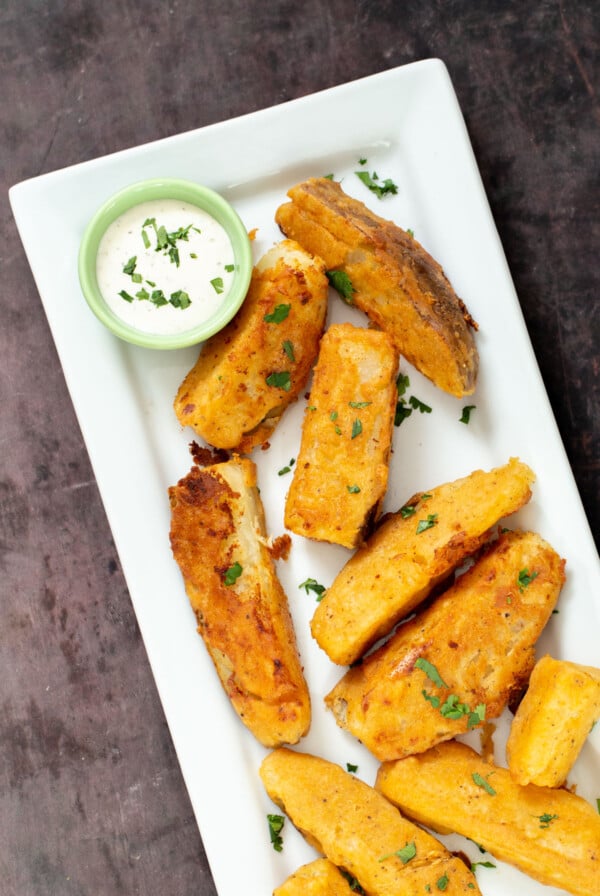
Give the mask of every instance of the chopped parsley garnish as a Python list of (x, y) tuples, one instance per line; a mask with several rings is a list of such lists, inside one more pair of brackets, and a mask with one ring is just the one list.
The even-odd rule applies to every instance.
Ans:
[(330, 412), (330, 420), (333, 421), (337, 420), (338, 416), (338, 412), (335, 410)]
[(232, 273), (235, 269), (235, 265), (233, 264), (226, 264), (224, 268), (226, 272), (230, 273), (231, 271)]
[(347, 490), (349, 493), (354, 494), (360, 493), (361, 489), (358, 485), (354, 484), (355, 485), (347, 485)]
[(317, 580), (313, 578), (308, 578), (298, 586), (300, 589), (304, 588), (307, 595), (311, 591), (316, 594), (320, 601), (324, 595), (326, 591), (326, 587), (317, 582)]
[(281, 476), (286, 474), (290, 472), (292, 467), (295, 463), (295, 459), (291, 458), (288, 465), (283, 467), (278, 471), (278, 475)]
[(409, 403), (413, 409), (418, 410), (422, 413), (432, 413), (432, 408), (424, 403), (414, 396), (410, 396)]
[(291, 308), (291, 304), (277, 304), (273, 311), (264, 315), (265, 322), (272, 323), (280, 323), (285, 320), (288, 316)]
[(193, 228), (191, 224), (186, 227), (179, 228), (169, 234), (164, 226), (157, 227), (156, 218), (147, 218), (142, 226), (142, 238), (146, 248), (150, 248), (150, 241), (145, 231), (145, 227), (152, 227), (155, 233), (156, 243), (155, 251), (160, 251), (169, 256), (171, 262), (179, 268), (180, 260), (179, 251), (176, 245), (177, 240), (188, 241), (189, 230)]
[(282, 371), (280, 372), (275, 372), (269, 375), (266, 379), (267, 385), (277, 388), (283, 389), (284, 391), (289, 392), (291, 388), (291, 382), (290, 373), (287, 371)]
[(285, 821), (284, 816), (275, 814), (268, 814), (267, 817), (271, 843), (275, 851), (281, 852), (283, 848), (283, 840), (281, 834)]
[(117, 294), (120, 296), (126, 301), (130, 303), (134, 301), (134, 297), (125, 290), (123, 289)]
[(416, 513), (416, 505), (410, 505), (408, 504), (401, 507), (400, 512), (402, 518), (404, 519), (408, 518), (412, 516)]
[(188, 293), (183, 290), (179, 290), (171, 294), (170, 298), (170, 302), (173, 307), (181, 309), (186, 309), (191, 304), (191, 300)]
[(392, 857), (396, 857), (400, 859), (403, 864), (406, 864), (416, 856), (416, 846), (414, 842), (409, 843), (407, 842), (405, 846), (389, 854), (382, 856), (379, 860), (380, 862)]
[(443, 891), (447, 889), (449, 882), (449, 877), (445, 874), (436, 881), (436, 886), (438, 890)]
[(215, 277), (210, 282), (213, 288), (217, 294), (222, 294), (224, 291), (224, 285), (222, 277)]
[(349, 773), (356, 773), (358, 769), (358, 765), (356, 764), (346, 763), (346, 768)]
[(347, 881), (352, 892), (356, 892), (364, 896), (365, 892), (361, 886), (357, 879), (344, 869), (339, 868), (340, 872)]
[(378, 175), (375, 171), (371, 174), (367, 171), (356, 171), (355, 174), (361, 180), (364, 185), (380, 199), (389, 194), (397, 194), (398, 190), (397, 186), (391, 179), (387, 178), (381, 182)]
[(426, 520), (420, 520), (417, 526), (416, 530), (416, 534), (420, 534), (425, 531), (435, 526), (437, 522), (438, 513), (433, 514), (428, 514)]
[(538, 572), (534, 572), (530, 573), (527, 567), (519, 571), (518, 578), (518, 583), (519, 591), (523, 592), (539, 574)]
[(412, 409), (407, 407), (406, 406), (404, 400), (399, 400), (396, 405), (394, 420), (394, 426), (400, 426), (403, 421), (412, 414)]
[(470, 423), (471, 412), (476, 409), (476, 405), (468, 405), (463, 407), (461, 417), (459, 418), (459, 422), (466, 424)]
[(475, 784), (485, 790), (488, 794), (492, 796), (496, 795), (495, 789), (490, 785), (488, 780), (478, 773), (476, 772), (472, 774), (472, 779)]
[(160, 289), (154, 289), (150, 297), (150, 301), (157, 307), (161, 307), (169, 303), (166, 298), (163, 291)]
[(351, 435), (352, 440), (362, 433), (363, 429), (361, 420), (357, 418), (353, 421)]
[(282, 344), (283, 351), (291, 362), (294, 362), (295, 360), (294, 350), (292, 342), (289, 340), (285, 340)]
[(405, 393), (410, 384), (409, 376), (399, 373), (396, 382), (397, 393), (399, 397), (402, 397)]
[(414, 238), (414, 232), (411, 228), (407, 228), (406, 233), (412, 238)]
[(489, 861), (483, 861), (479, 862), (475, 862), (471, 863), (471, 869), (472, 873), (475, 873), (477, 867), (479, 866), (487, 868), (496, 868), (496, 865)]
[(351, 401), (347, 403), (349, 404), (349, 406), (355, 409), (360, 409), (364, 408), (368, 406), (373, 402), (369, 401)]
[(224, 575), (224, 581), (225, 585), (230, 586), (234, 584), (240, 576), (242, 574), (243, 568), (240, 563), (236, 560), (226, 571)]
[(551, 822), (559, 817), (558, 815), (545, 813), (536, 817), (538, 817), (540, 822), (540, 828), (545, 829), (549, 828)]
[(136, 291), (135, 297), (139, 300), (149, 300), (150, 296), (149, 292), (143, 287), (137, 292)]
[(429, 680), (437, 686), (441, 688), (447, 688), (448, 686), (443, 680), (435, 666), (423, 657), (419, 657), (415, 662), (415, 667), (423, 671)]
[(353, 304), (353, 299), (352, 297), (355, 290), (348, 275), (344, 271), (338, 270), (325, 271), (330, 284), (348, 304)]
[(130, 276), (134, 274), (137, 262), (137, 256), (133, 256), (127, 261), (125, 265), (123, 265), (122, 272)]

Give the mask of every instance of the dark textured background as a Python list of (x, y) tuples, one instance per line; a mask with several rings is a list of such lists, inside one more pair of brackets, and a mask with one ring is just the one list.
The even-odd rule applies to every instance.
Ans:
[(599, 90), (600, 5), (594, 0), (524, 2), (457, 0), (390, 2), (218, 0), (102, 0), (2, 0), (0, 7), (0, 267), (2, 274), (0, 341), (0, 561), (0, 892), (5, 896), (116, 896), (122, 894), (213, 896), (214, 889), (86, 453), (41, 306), (8, 207), (6, 189), (17, 181), (107, 153), (251, 111), (411, 61), (436, 55), (445, 61), (457, 92), (544, 379), (594, 534), (598, 538), (599, 348), (598, 344), (600, 115)]

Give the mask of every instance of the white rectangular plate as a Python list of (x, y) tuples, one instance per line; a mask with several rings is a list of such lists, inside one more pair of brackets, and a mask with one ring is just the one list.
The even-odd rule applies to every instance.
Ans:
[[(10, 190), (14, 214), (47, 315), (115, 539), (137, 617), (220, 896), (248, 893), (265, 896), (299, 865), (315, 855), (288, 822), (282, 854), (271, 849), (265, 815), (273, 810), (256, 773), (264, 752), (232, 712), (202, 644), (169, 545), (168, 487), (189, 471), (188, 445), (193, 435), (178, 426), (171, 400), (198, 351), (154, 352), (120, 343), (97, 322), (83, 301), (77, 279), (77, 251), (84, 227), (98, 206), (122, 186), (147, 177), (174, 176), (200, 181), (219, 191), (235, 205), (248, 229), (258, 228), (254, 249), (257, 258), (280, 237), (272, 216), (291, 185), (309, 176), (333, 173), (347, 191), (414, 234), (439, 262), (479, 324), (480, 376), (476, 395), (466, 403), (445, 395), (404, 363), (413, 394), (433, 408), (431, 415), (415, 412), (395, 432), (386, 509), (395, 510), (413, 493), (519, 456), (538, 474), (533, 499), (515, 521), (542, 534), (567, 561), (567, 582), (538, 652), (597, 665), (600, 628), (598, 558), (540, 376), (453, 89), (443, 63), (427, 59), (253, 114), (111, 155), (21, 183)], [(315, 604), (298, 586), (310, 575), (327, 586), (349, 555), (344, 549), (294, 538), (290, 558), (277, 567), (290, 601), (313, 703), (312, 730), (298, 748), (341, 763), (357, 763), (359, 776), (372, 784), (377, 764), (357, 741), (337, 728), (321, 699), (341, 675), (310, 638), (309, 623)], [(289, 478), (277, 474), (298, 453), (303, 400), (286, 413), (267, 450), (254, 452), (270, 534), (283, 533), (283, 504)], [(496, 869), (477, 869), (484, 896), (508, 893), (547, 896), (560, 891), (544, 887), (499, 862)], [(593, 801), (600, 795), (600, 730), (593, 731), (571, 776), (580, 793)], [(380, 201), (355, 177), (359, 158), (367, 159), (366, 169), (398, 184), (398, 194)], [(330, 320), (366, 320), (331, 294)], [(446, 838), (477, 860), (482, 858), (471, 842)], [(476, 404), (469, 426), (458, 422), (465, 403)], [(504, 762), (501, 724), (497, 737), (498, 760)]]

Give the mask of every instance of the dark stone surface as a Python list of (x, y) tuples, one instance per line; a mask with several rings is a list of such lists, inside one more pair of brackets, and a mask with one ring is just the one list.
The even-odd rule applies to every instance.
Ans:
[(592, 528), (598, 538), (598, 458), (600, 349), (598, 344), (600, 115), (599, 82), (600, 8), (595, 0), (523, 2), (456, 0), (389, 2), (232, 0), (227, 5), (211, 0), (103, 0), (5, 0), (0, 6), (0, 179), (2, 284), (0, 342), (0, 565), (3, 623), (0, 633), (0, 864), (3, 896), (105, 896), (119, 894), (214, 894), (214, 889), (107, 524), (40, 302), (10, 215), (6, 190), (22, 179), (137, 144), (234, 116), (421, 58), (437, 56), (446, 61), (457, 92), (544, 379)]

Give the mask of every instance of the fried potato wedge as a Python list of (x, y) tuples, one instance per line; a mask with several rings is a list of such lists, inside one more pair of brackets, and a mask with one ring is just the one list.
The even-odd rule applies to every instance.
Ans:
[(222, 684), (240, 718), (262, 744), (269, 747), (286, 743), (295, 743), (307, 732), (310, 721), (310, 700), (300, 661), (286, 596), (276, 574), (274, 563), (268, 548), (263, 509), (257, 489), (255, 465), (250, 459), (236, 458), (202, 468), (198, 464), (169, 491), (171, 510), (170, 538), (173, 554), (183, 576), (186, 591), (198, 621), (198, 629), (211, 656)]
[[(514, 532), (505, 534), (433, 604), (400, 627), (390, 640), (348, 671), (324, 700), (341, 727), (353, 733), (379, 760), (390, 760), (420, 752), (500, 715), (512, 696), (523, 689), (535, 662), (534, 646), (554, 607), (564, 580), (564, 562), (546, 542), (534, 533)], [(527, 587), (519, 586), (520, 571), (528, 569), (531, 580)]]
[(335, 865), (327, 859), (320, 858), (302, 866), (273, 891), (273, 896), (350, 896), (351, 891), (349, 882)]
[(554, 788), (563, 784), (594, 724), (600, 717), (600, 669), (544, 656), (535, 664), (527, 691), (515, 714), (506, 747), (509, 769), (519, 783), (525, 785), (531, 783)]
[(281, 748), (266, 756), (260, 768), (260, 775), (268, 795), (283, 810), (309, 843), (336, 865), (351, 875), (370, 896), (421, 896), (425, 893), (443, 890), (449, 894), (475, 894), (480, 892), (472, 873), (461, 860), (451, 855), (439, 841), (403, 817), (395, 807), (373, 788), (333, 763), (312, 755)]
[(353, 548), (360, 544), (378, 516), (387, 487), (389, 458), (397, 393), (395, 381), (399, 357), (386, 333), (347, 324), (331, 325), (322, 338), (308, 405), (304, 418), (300, 451), (294, 469), (293, 480), (286, 499), (284, 521), (287, 528), (300, 535)]
[(239, 312), (228, 325), (204, 344), (197, 361), (180, 386), (174, 402), (175, 413), (182, 426), (189, 426), (211, 446), (246, 453), (267, 440), (287, 407), (296, 400), (306, 383), (316, 356), (326, 317), (328, 288), (323, 261), (312, 256), (291, 240), (284, 240), (268, 251), (254, 268), (248, 294)]
[(499, 860), (512, 864), (543, 884), (564, 889), (575, 896), (597, 896), (600, 891), (600, 815), (583, 799), (566, 790), (519, 785), (507, 770), (484, 760), (471, 748), (458, 742), (447, 742), (419, 755), (383, 764), (377, 775), (376, 788), (411, 818), (440, 833), (456, 832), (477, 842)]
[(487, 472), (478, 470), (465, 477), (414, 496), (396, 513), (384, 518), (372, 536), (361, 546), (340, 571), (314, 613), (311, 623), (312, 635), (334, 663), (351, 665), (381, 637), (389, 633), (395, 624), (415, 609), (448, 574), (487, 540), (491, 529), (500, 519), (514, 512), (529, 500), (534, 474), (528, 466), (517, 459), (511, 459), (507, 464)]
[(365, 312), (374, 323), (390, 334), (399, 352), (421, 372), (442, 389), (456, 396), (468, 395), (474, 391), (478, 368), (478, 355), (473, 333), (476, 326), (461, 300), (457, 296), (441, 267), (409, 233), (373, 213), (361, 202), (345, 194), (339, 183), (326, 178), (312, 178), (287, 191), (291, 201), (278, 208), (275, 219), (285, 235), (296, 240), (309, 251), (324, 259), (328, 272), (342, 272), (349, 279), (352, 289), (349, 301)]

